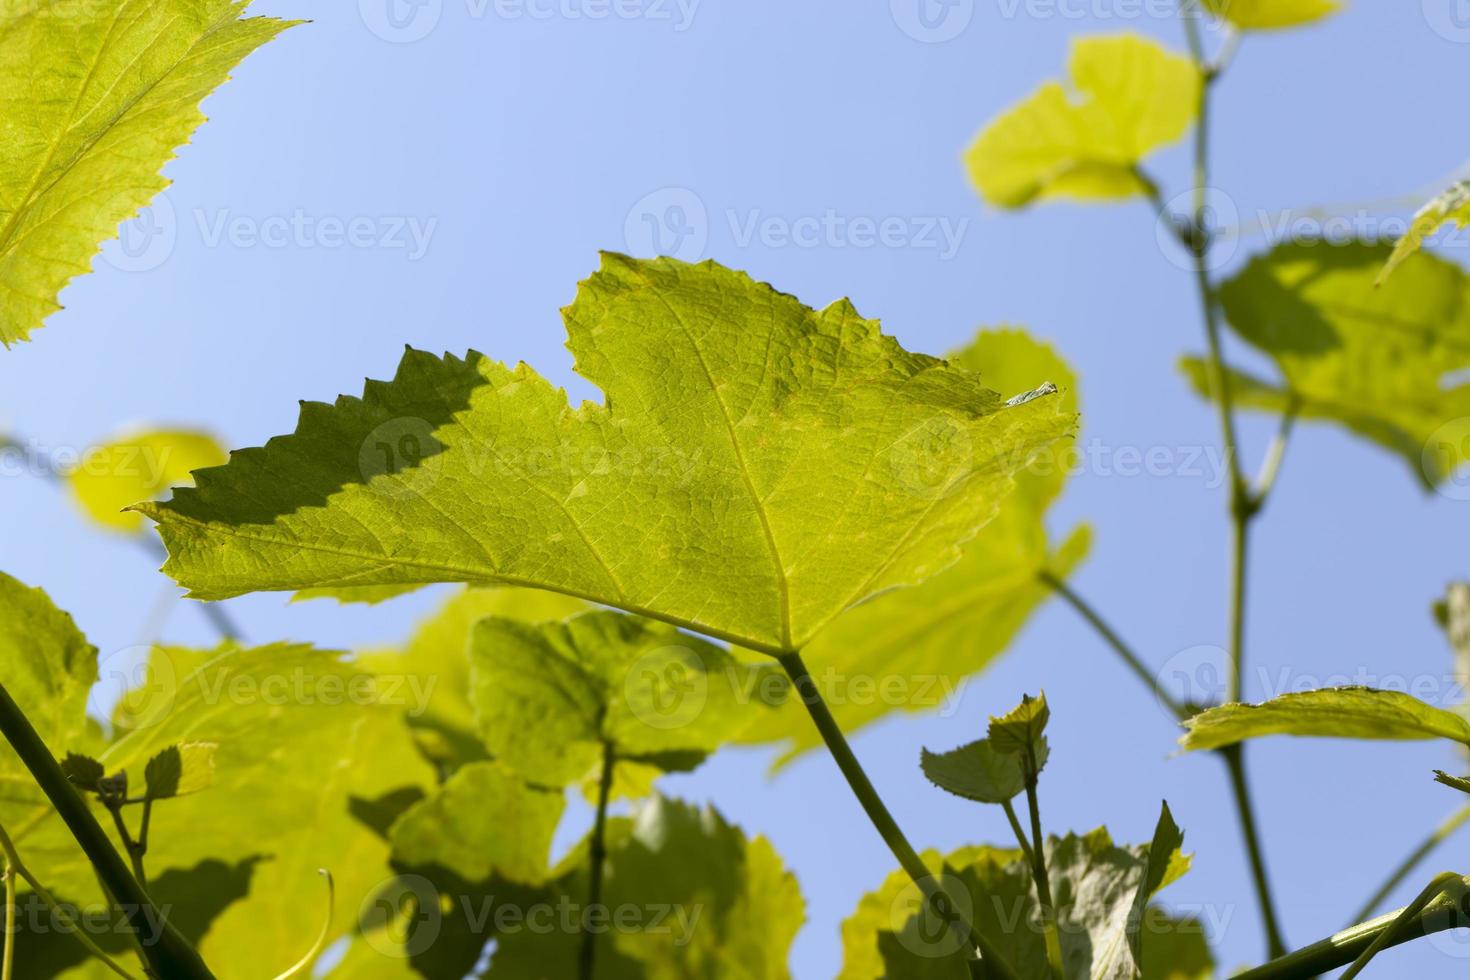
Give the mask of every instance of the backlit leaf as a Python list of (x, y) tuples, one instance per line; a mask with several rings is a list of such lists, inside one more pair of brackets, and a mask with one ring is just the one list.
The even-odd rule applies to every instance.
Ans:
[(563, 786), (600, 778), (605, 745), (611, 745), (617, 758), (662, 770), (665, 757), (672, 757), (669, 768), (685, 769), (759, 719), (763, 681), (775, 668), (743, 665), (724, 650), (664, 624), (612, 611), (595, 611), (560, 622), (530, 624), (500, 617), (483, 620), (475, 630), (472, 652), (473, 694), (481, 733), (492, 755), (540, 785)]
[(948, 752), (936, 754), (924, 749), (921, 758), (922, 770), (931, 783), (952, 794), (981, 803), (1002, 804), (1009, 801), (1025, 789), (1025, 778), (1020, 755), (998, 752), (989, 740), (979, 740)]
[(1190, 59), (1170, 52), (1156, 42), (1135, 34), (1075, 39), (1069, 62), (1070, 84), (1051, 80), (988, 125), (966, 151), (965, 160), (971, 179), (985, 200), (1000, 207), (1018, 208), (1043, 199), (1108, 200), (1126, 198), (1146, 192), (1136, 167), (1155, 150), (1181, 139), (1196, 119), (1200, 77)]
[(7, 347), (26, 338), (58, 307), (57, 294), (70, 279), (87, 271), (100, 243), (169, 184), (159, 171), (205, 119), (197, 106), (246, 55), (290, 25), (271, 18), (239, 18), (246, 4), (237, 0), (119, 0), (57, 3), (52, 0), (5, 0), (0, 5), (0, 111), (5, 137), (0, 142), (0, 343)]
[[(1091, 539), (1086, 527), (1075, 528), (1057, 547), (1050, 543), (1044, 518), (1071, 473), (1070, 438), (1054, 444), (1017, 477), (1017, 489), (1003, 500), (998, 515), (964, 549), (959, 562), (918, 587), (889, 591), (845, 612), (813, 638), (802, 654), (839, 723), (850, 734), (894, 711), (934, 711), (951, 701), (966, 678), (984, 669), (1007, 649), (1052, 591), (1037, 578), (1044, 569), (1064, 579), (1085, 556)], [(1060, 390), (1050, 399), (1058, 416), (1074, 417), (1078, 410), (1078, 385), (1074, 372), (1051, 347), (1018, 329), (982, 330), (971, 343), (949, 355), (950, 362), (978, 374), (989, 387), (1003, 391), (1030, 391), (1050, 382)], [(741, 740), (786, 743), (782, 762), (823, 744), (802, 703), (791, 696), (773, 717), (746, 731)]]
[(215, 779), (215, 758), (218, 746), (209, 742), (187, 742), (165, 748), (147, 762), (145, 769), (145, 794), (149, 799), (158, 800), (191, 794), (208, 788)]
[(1046, 752), (1044, 733), (1050, 717), (1050, 711), (1043, 692), (1036, 699), (1026, 694), (1019, 705), (1004, 715), (990, 718), (988, 737), (996, 751), (1007, 754), (1026, 755), (1030, 752), (1037, 761), (1038, 771)]
[(1470, 225), (1470, 181), (1462, 181), (1449, 188), (1424, 205), (1414, 216), (1409, 228), (1396, 244), (1390, 256), (1379, 274), (1377, 283), (1381, 284), (1411, 255), (1420, 250), (1428, 238), (1446, 225), (1462, 227)]
[[(1331, 420), (1403, 457), (1423, 484), (1433, 486), (1451, 476), (1470, 456), (1470, 384), (1463, 376), (1470, 363), (1470, 279), (1461, 268), (1423, 253), (1410, 256), (1380, 289), (1373, 282), (1389, 254), (1387, 245), (1298, 243), (1283, 245), (1253, 261), (1219, 290), (1224, 310), (1234, 331), (1277, 361), (1283, 380), (1279, 384), (1234, 372), (1232, 390), (1240, 407), (1282, 413), (1294, 407), (1301, 418)], [(1201, 395), (1210, 391), (1202, 362), (1195, 358), (1184, 363), (1185, 371)]]
[(85, 514), (100, 525), (112, 530), (136, 533), (146, 524), (142, 515), (124, 509), (141, 501), (156, 499), (171, 487), (190, 482), (193, 470), (222, 464), (228, 458), (225, 450), (207, 433), (184, 430), (150, 430), (129, 435), (90, 449), (66, 476), (75, 498)]
[(1292, 27), (1311, 23), (1337, 12), (1343, 5), (1335, 0), (1203, 0), (1204, 5), (1211, 13), (1241, 30), (1262, 30)]
[(1187, 750), (1213, 749), (1258, 737), (1278, 735), (1394, 740), (1446, 739), (1470, 745), (1470, 723), (1461, 714), (1432, 706), (1405, 693), (1360, 687), (1342, 687), (1286, 694), (1260, 704), (1226, 704), (1206, 710), (1185, 722), (1187, 732), (1179, 742)]
[(570, 408), (565, 396), (524, 365), (511, 369), (472, 352), (465, 361), (409, 351), (394, 382), (368, 384), (364, 398), (304, 406), (298, 431), (198, 475), (198, 486), (143, 510), (158, 520), (172, 555), (167, 570), (201, 599), (259, 590), (450, 581), (532, 585), (637, 612), (768, 653), (798, 649), (843, 610), (887, 589), (922, 581), (953, 563), (963, 545), (991, 518), (1018, 470), (1072, 428), (1043, 398), (1014, 407), (969, 372), (904, 350), (842, 301), (819, 311), (711, 262), (643, 261), (609, 254), (564, 313), (579, 372), (603, 389), (607, 403)]

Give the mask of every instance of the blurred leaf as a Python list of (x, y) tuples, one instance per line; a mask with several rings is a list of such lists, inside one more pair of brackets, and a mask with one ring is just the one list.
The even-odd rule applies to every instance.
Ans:
[(222, 464), (229, 455), (208, 433), (183, 430), (151, 430), (133, 434), (90, 449), (66, 477), (80, 507), (90, 519), (107, 529), (131, 533), (142, 530), (145, 522), (139, 513), (124, 510), (133, 504), (157, 498), (170, 488), (190, 482), (194, 470)]
[(660, 623), (611, 611), (594, 611), (560, 622), (529, 624), (506, 618), (487, 618), (476, 627), (472, 649), (473, 693), (482, 737), (491, 754), (529, 779), (550, 787), (600, 779), (605, 744), (612, 746), (618, 759), (658, 767), (673, 753), (673, 767), (685, 769), (759, 719), (765, 707), (759, 698), (763, 678), (775, 668), (743, 665), (725, 650)]
[(472, 353), (465, 361), (408, 351), (394, 382), (367, 384), (364, 398), (304, 406), (297, 433), (233, 455), (229, 466), (201, 472), (198, 487), (141, 510), (157, 519), (171, 555), (167, 571), (200, 598), (328, 586), (453, 581), (529, 585), (577, 595), (770, 653), (799, 649), (843, 610), (891, 588), (921, 582), (950, 565), (1012, 487), (1012, 475), (1072, 428), (1043, 398), (1014, 408), (970, 373), (906, 351), (843, 301), (818, 311), (711, 261), (696, 265), (607, 254), (564, 314), (579, 373), (604, 389), (607, 403), (571, 409), (564, 395), (524, 365), (512, 369)]
[[(1234, 373), (1237, 405), (1280, 414), (1295, 406), (1301, 418), (1331, 420), (1402, 456), (1422, 483), (1432, 487), (1456, 472), (1470, 451), (1470, 385), (1462, 379), (1470, 364), (1470, 282), (1461, 268), (1423, 253), (1408, 257), (1383, 288), (1374, 288), (1375, 276), (1389, 256), (1386, 245), (1285, 244), (1256, 259), (1219, 289), (1223, 308), (1235, 333), (1275, 359), (1285, 383), (1277, 384)], [(1184, 367), (1198, 393), (1209, 396), (1208, 376), (1198, 359), (1186, 360)]]
[(966, 151), (965, 162), (973, 183), (987, 202), (1003, 208), (1019, 208), (1040, 200), (1067, 198), (1084, 201), (1123, 199), (1148, 191), (1136, 168), (1153, 151), (1181, 139), (1193, 123), (1198, 109), (1199, 72), (1188, 58), (1171, 53), (1156, 42), (1134, 34), (1076, 38), (1069, 59), (1070, 86), (1052, 80), (989, 124)]
[[(765, 838), (750, 839), (712, 810), (657, 797), (640, 806), (630, 826), (624, 822), (609, 853), (604, 899), (611, 922), (630, 918), (599, 936), (598, 979), (610, 980), (787, 980), (790, 947), (804, 920), (804, 906), (797, 882)], [(541, 932), (525, 929), (499, 936), (487, 980), (558, 980), (575, 975), (580, 936), (575, 928)], [(586, 865), (581, 863), (542, 900), (554, 904), (568, 898), (579, 910), (587, 897)]]
[(290, 598), (292, 603), (319, 599), (332, 599), (343, 605), (354, 604), (375, 605), (422, 589), (424, 585), (416, 583), (403, 585), (351, 586), (324, 587), (299, 590)]
[(290, 25), (271, 18), (239, 19), (244, 5), (236, 0), (111, 0), (105, 3), (68, 3), (63, 7), (36, 0), (11, 0), (0, 6), (0, 119), (5, 119), (5, 138), (0, 144), (0, 343), (7, 347), (26, 338), (58, 307), (57, 294), (70, 279), (87, 271), (100, 242), (116, 236), (117, 228), (170, 183), (158, 172), (205, 119), (197, 106), (246, 55)]
[(1343, 5), (1335, 0), (1204, 0), (1204, 5), (1211, 13), (1241, 30), (1263, 30), (1294, 27), (1314, 22), (1339, 11)]
[(395, 862), (414, 867), (436, 865), (470, 881), (495, 877), (528, 884), (544, 882), (550, 871), (549, 858), (553, 836), (566, 803), (562, 792), (535, 788), (505, 766), (495, 762), (475, 762), (462, 767), (427, 798), (406, 810), (393, 824), (389, 834)]
[[(984, 669), (1009, 647), (1034, 613), (1053, 593), (1038, 577), (1044, 569), (1064, 579), (1086, 556), (1091, 536), (1085, 527), (1076, 528), (1053, 550), (1043, 519), (1071, 473), (1071, 438), (1057, 443), (1016, 477), (1017, 488), (1001, 502), (999, 514), (964, 548), (960, 562), (919, 586), (887, 592), (845, 612), (815, 637), (802, 653), (838, 722), (849, 735), (895, 711), (923, 711), (941, 708), (966, 678)], [(1003, 393), (1025, 392), (1052, 382), (1060, 391), (1049, 399), (1059, 418), (1074, 418), (1079, 408), (1076, 374), (1050, 346), (1015, 328), (980, 331), (971, 343), (948, 356), (951, 363), (978, 374), (985, 384)], [(742, 741), (786, 743), (782, 763), (822, 743), (801, 701), (788, 693), (775, 717), (745, 731)]]
[(189, 742), (167, 747), (149, 760), (145, 768), (146, 797), (155, 800), (177, 797), (201, 791), (213, 783), (215, 775), (215, 757), (218, 745), (207, 742)]
[(1415, 214), (1408, 230), (1397, 243), (1375, 282), (1380, 285), (1411, 255), (1419, 251), (1427, 238), (1449, 223), (1461, 227), (1470, 225), (1470, 181), (1462, 181), (1447, 189), (1426, 204)]
[(1434, 707), (1404, 693), (1360, 687), (1341, 687), (1286, 694), (1260, 704), (1228, 704), (1204, 710), (1184, 723), (1188, 731), (1179, 741), (1185, 750), (1213, 749), (1268, 735), (1282, 735), (1393, 740), (1416, 740), (1443, 738), (1470, 745), (1470, 722), (1458, 713)]
[(1214, 960), (1203, 923), (1195, 918), (1173, 915), (1158, 906), (1149, 906), (1143, 925), (1146, 938), (1143, 948), (1142, 980), (1213, 980), (1216, 974)]
[(468, 762), (488, 759), (477, 728), (470, 690), (470, 642), (475, 624), (485, 617), (500, 616), (532, 622), (565, 618), (590, 608), (583, 601), (558, 594), (528, 589), (470, 589), (458, 591), (421, 622), (405, 645), (363, 652), (356, 662), (383, 677), (383, 684), (397, 687), (407, 696), (406, 719), (423, 753), (447, 774)]

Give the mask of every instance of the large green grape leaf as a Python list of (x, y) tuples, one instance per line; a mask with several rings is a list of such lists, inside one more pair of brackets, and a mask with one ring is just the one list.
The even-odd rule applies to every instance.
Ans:
[[(1197, 976), (1186, 963), (1197, 963), (1205, 946), (1202, 933), (1180, 942), (1176, 921), (1147, 905), (1154, 895), (1188, 870), (1189, 860), (1179, 850), (1180, 838), (1165, 810), (1152, 845), (1129, 847), (1115, 845), (1106, 830), (1046, 840), (1047, 863), (1061, 929), (1064, 973), (1069, 980), (1133, 980), (1137, 975), (1137, 951), (1148, 961), (1156, 935), (1168, 933), (1170, 938), (1158, 940), (1160, 954), (1179, 958), (1181, 970), (1154, 965), (1158, 972), (1146, 977)], [(876, 980), (894, 977), (964, 980), (969, 976), (963, 948), (920, 897), (917, 887), (895, 872), (879, 890), (865, 897), (843, 928), (845, 958), (840, 980)], [(955, 907), (972, 918), (1021, 978), (1049, 975), (1042, 931), (1034, 925), (1037, 912), (1030, 866), (1017, 851), (972, 846), (942, 858), (930, 852), (923, 857)]]
[(328, 586), (450, 581), (527, 585), (575, 595), (772, 653), (798, 649), (843, 610), (889, 588), (920, 582), (955, 562), (962, 544), (993, 516), (1015, 473), (1072, 427), (1042, 399), (1008, 401), (961, 367), (905, 351), (843, 300), (820, 311), (712, 262), (643, 261), (609, 253), (564, 314), (579, 373), (602, 388), (606, 402), (570, 408), (564, 395), (524, 365), (511, 369), (473, 352), (464, 360), (408, 351), (393, 382), (368, 384), (363, 398), (304, 405), (297, 433), (233, 455), (229, 466), (197, 473), (198, 486), (142, 510), (157, 520), (172, 554), (166, 570), (199, 598)]
[[(798, 884), (766, 838), (750, 838), (710, 808), (701, 808), (656, 796), (639, 808), (633, 821), (612, 829), (603, 902), (610, 916), (626, 915), (627, 927), (612, 928), (599, 937), (597, 977), (609, 980), (784, 980), (790, 976), (787, 964), (791, 945), (804, 920), (804, 905)], [(500, 935), (486, 977), (490, 980), (555, 980), (575, 976), (581, 937), (575, 928), (540, 931), (525, 928)], [(569, 901), (576, 910), (584, 906), (588, 892), (586, 862), (578, 862), (540, 901), (553, 906)]]
[(192, 430), (158, 429), (132, 433), (90, 448), (66, 474), (67, 481), (80, 508), (94, 522), (110, 530), (134, 533), (145, 529), (142, 515), (124, 509), (141, 500), (156, 498), (171, 487), (188, 482), (194, 469), (220, 465), (226, 461), (227, 453), (210, 434)]
[[(1462, 377), (1470, 362), (1470, 281), (1459, 267), (1420, 252), (1405, 259), (1392, 279), (1376, 289), (1374, 280), (1390, 255), (1387, 245), (1292, 243), (1257, 258), (1220, 288), (1220, 299), (1234, 332), (1275, 359), (1284, 380), (1279, 384), (1232, 371), (1232, 394), (1242, 407), (1336, 422), (1403, 457), (1423, 484), (1434, 486), (1449, 477), (1470, 457), (1470, 443), (1463, 430), (1470, 415), (1470, 385)], [(1199, 358), (1190, 358), (1182, 365), (1193, 386), (1203, 396), (1209, 391), (1208, 374)]]
[(587, 604), (570, 597), (544, 591), (512, 588), (490, 589), (469, 588), (450, 597), (418, 626), (411, 637), (403, 645), (359, 652), (355, 662), (388, 679), (400, 692), (405, 705), (405, 717), (424, 755), (447, 773), (468, 761), (484, 761), (488, 756), (478, 733), (470, 681), (470, 643), (475, 624), (487, 616), (511, 617), (529, 622), (561, 619), (587, 609)]
[(1409, 228), (1396, 244), (1380, 273), (1376, 282), (1380, 285), (1411, 255), (1419, 251), (1430, 236), (1446, 225), (1470, 226), (1470, 181), (1461, 181), (1442, 192), (1426, 204), (1414, 215)]
[(1260, 704), (1231, 703), (1208, 709), (1185, 722), (1187, 732), (1179, 741), (1185, 750), (1215, 749), (1253, 738), (1276, 735), (1393, 740), (1447, 739), (1470, 746), (1470, 723), (1462, 714), (1432, 706), (1406, 693), (1361, 687), (1341, 687), (1286, 694)]
[[(839, 722), (849, 734), (895, 710), (920, 711), (942, 708), (968, 677), (984, 669), (1006, 649), (1052, 591), (1037, 578), (1043, 570), (1064, 579), (1085, 557), (1091, 537), (1086, 527), (1074, 528), (1056, 548), (1049, 541), (1044, 517), (1068, 478), (1070, 440), (1056, 443), (1017, 476), (1017, 489), (1002, 501), (998, 515), (964, 549), (959, 562), (920, 586), (888, 592), (845, 612), (815, 637), (803, 654)], [(1079, 397), (1075, 372), (1050, 346), (1015, 328), (980, 331), (970, 344), (949, 355), (950, 362), (977, 373), (988, 386), (1004, 391), (1023, 391), (1051, 383), (1059, 388), (1051, 407), (1060, 417), (1076, 416)], [(822, 743), (803, 705), (793, 697), (771, 718), (745, 732), (744, 741), (785, 742), (783, 762)]]
[(1204, 0), (1204, 5), (1211, 13), (1241, 30), (1262, 30), (1292, 27), (1311, 23), (1337, 12), (1343, 6), (1336, 0)]
[[(222, 980), (278, 974), (310, 947), (326, 913), (326, 891), (316, 871), (327, 867), (336, 878), (339, 906), (356, 908), (388, 874), (389, 844), (353, 816), (352, 801), (412, 785), (426, 790), (433, 776), (415, 750), (396, 705), (385, 703), (381, 679), (334, 653), (279, 644), (249, 650), (227, 645), (214, 652), (157, 648), (149, 660), (146, 677), (115, 717), (131, 725), (96, 755), (109, 771), (125, 771), (140, 786), (147, 761), (172, 744), (203, 741), (216, 743), (214, 784), (200, 793), (159, 802), (153, 809), (147, 864), (151, 875), (192, 868), (210, 859), (233, 863), (254, 859), (249, 896), (218, 913), (200, 949)], [(90, 867), (49, 809), (42, 804), (8, 823), (28, 863), (49, 887), (85, 903), (99, 901)], [(348, 922), (339, 918), (337, 935), (346, 931)]]
[(57, 294), (70, 279), (87, 271), (98, 246), (169, 183), (159, 172), (205, 119), (197, 106), (246, 55), (290, 25), (274, 18), (240, 18), (246, 4), (240, 0), (117, 0), (57, 3), (53, 0), (0, 0), (0, 241), (0, 343), (7, 347), (26, 338), (58, 307)]
[[(476, 626), (472, 648), (473, 694), (481, 734), (491, 754), (539, 785), (560, 786), (599, 781), (606, 746), (620, 764), (634, 763), (657, 771), (690, 769), (706, 755), (760, 719), (767, 709), (763, 693), (770, 679), (780, 680), (772, 665), (754, 667), (740, 662), (724, 649), (692, 637), (669, 625), (614, 611), (594, 611), (560, 622), (528, 623), (506, 618), (488, 618)], [(638, 776), (614, 772), (619, 782), (643, 782)]]
[(1121, 199), (1147, 192), (1137, 166), (1154, 151), (1181, 138), (1197, 118), (1200, 74), (1192, 62), (1141, 36), (1129, 33), (1074, 40), (1069, 62), (1070, 85), (1051, 80), (989, 124), (965, 152), (965, 163), (973, 183), (986, 201), (1003, 208), (1020, 208), (1038, 200), (1065, 198), (1084, 201)]

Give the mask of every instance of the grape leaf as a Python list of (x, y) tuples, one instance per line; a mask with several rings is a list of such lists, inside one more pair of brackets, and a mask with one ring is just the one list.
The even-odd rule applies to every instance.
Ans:
[(145, 522), (141, 515), (124, 509), (140, 501), (156, 498), (173, 486), (188, 482), (194, 469), (220, 465), (227, 460), (227, 452), (207, 433), (184, 430), (150, 430), (126, 436), (88, 450), (76, 466), (67, 472), (66, 477), (77, 503), (89, 518), (107, 529), (132, 533), (142, 530)]
[[(633, 915), (628, 925), (612, 928), (599, 937), (598, 978), (625, 980), (787, 980), (790, 947), (804, 919), (804, 905), (797, 881), (765, 838), (750, 838), (715, 812), (657, 796), (638, 807), (634, 820), (612, 830), (603, 903), (611, 916)], [(575, 976), (580, 937), (575, 929), (536, 930), (524, 928), (499, 936), (486, 978), (496, 980)], [(565, 899), (581, 910), (588, 894), (586, 862), (580, 862), (541, 901), (554, 907)]]
[(966, 151), (965, 162), (972, 181), (985, 201), (1003, 208), (1020, 208), (1039, 200), (1065, 198), (1086, 201), (1128, 198), (1149, 190), (1137, 167), (1150, 153), (1181, 138), (1196, 120), (1200, 75), (1192, 62), (1141, 36), (1127, 33), (1111, 36), (1080, 38), (1074, 41), (1069, 61), (1070, 86), (1051, 80), (988, 125)]
[(955, 562), (959, 547), (990, 519), (1018, 469), (1072, 428), (1040, 398), (1013, 406), (964, 369), (905, 351), (843, 301), (818, 311), (713, 262), (642, 261), (609, 253), (564, 313), (579, 372), (603, 388), (607, 404), (569, 408), (565, 396), (524, 365), (511, 369), (473, 353), (463, 360), (408, 351), (394, 382), (368, 384), (364, 398), (304, 406), (298, 431), (197, 475), (198, 486), (139, 509), (156, 519), (172, 554), (166, 570), (199, 598), (338, 585), (379, 585), (448, 580), (536, 586), (640, 613), (770, 654), (798, 649), (843, 610), (889, 588), (920, 582)]
[[(964, 549), (959, 562), (919, 586), (891, 591), (850, 609), (824, 628), (802, 653), (844, 731), (851, 733), (895, 710), (918, 711), (939, 709), (967, 677), (981, 671), (1005, 651), (1038, 607), (1053, 593), (1037, 578), (1044, 569), (1064, 579), (1086, 554), (1091, 536), (1085, 527), (1076, 528), (1053, 550), (1043, 518), (1068, 478), (1070, 439), (1054, 445), (1017, 476), (1017, 489), (1002, 501), (998, 515)], [(1014, 328), (980, 331), (971, 343), (949, 355), (950, 362), (977, 373), (990, 388), (1019, 392), (1052, 383), (1060, 390), (1051, 402), (1058, 416), (1075, 417), (1079, 406), (1076, 374), (1049, 346)], [(741, 740), (785, 743), (781, 764), (822, 742), (799, 698), (788, 698), (773, 717), (746, 731)]]
[(5, 0), (0, 5), (0, 119), (5, 119), (5, 139), (0, 142), (0, 343), (7, 347), (26, 338), (58, 307), (57, 294), (70, 279), (87, 271), (100, 243), (170, 183), (158, 172), (205, 119), (197, 106), (245, 56), (290, 25), (271, 18), (239, 18), (246, 4), (237, 0), (126, 0), (58, 5), (48, 0)]
[(207, 789), (214, 782), (217, 745), (209, 742), (185, 742), (165, 748), (149, 760), (145, 768), (145, 797), (156, 801), (191, 794)]
[(1460, 777), (1453, 776), (1441, 770), (1434, 770), (1435, 781), (1439, 783), (1466, 793), (1470, 795), (1470, 778)]
[(1044, 733), (1050, 717), (1050, 711), (1043, 691), (1036, 699), (1024, 694), (1021, 704), (1004, 715), (991, 718), (988, 729), (988, 739), (996, 750), (1004, 754), (1026, 755), (1033, 752), (1040, 772), (1041, 762), (1048, 754)]
[(1459, 227), (1470, 226), (1470, 181), (1461, 181), (1441, 193), (1416, 212), (1407, 231), (1396, 244), (1375, 282), (1380, 285), (1411, 255), (1419, 251), (1427, 238), (1449, 223)]
[[(977, 802), (996, 804), (1006, 803), (1025, 789), (1025, 777), (1019, 754), (998, 752), (989, 740), (982, 739), (938, 755), (926, 749), (921, 754), (921, 769), (932, 784), (954, 795)], [(1038, 758), (1038, 765), (1044, 765), (1045, 756)]]
[(419, 590), (425, 586), (421, 584), (399, 585), (325, 587), (299, 590), (290, 598), (292, 603), (320, 599), (334, 599), (341, 605), (356, 604), (375, 605)]
[(411, 866), (435, 865), (470, 881), (496, 877), (528, 885), (543, 882), (550, 873), (549, 857), (554, 833), (565, 805), (563, 793), (529, 786), (524, 779), (497, 762), (475, 762), (463, 766), (429, 797), (401, 814), (390, 830), (394, 861)]
[(1339, 11), (1342, 5), (1336, 0), (1203, 0), (1205, 8), (1217, 17), (1242, 30), (1266, 30), (1299, 26), (1319, 20)]
[[(1233, 331), (1275, 360), (1285, 381), (1281, 385), (1232, 371), (1232, 393), (1241, 407), (1279, 413), (1295, 410), (1301, 418), (1331, 420), (1402, 456), (1425, 486), (1435, 486), (1450, 476), (1466, 461), (1470, 446), (1457, 429), (1470, 414), (1470, 385), (1459, 378), (1470, 365), (1470, 279), (1459, 267), (1422, 253), (1409, 257), (1382, 288), (1373, 287), (1376, 274), (1388, 257), (1387, 246), (1364, 244), (1289, 243), (1257, 258), (1220, 288), (1220, 298)], [(1189, 359), (1182, 366), (1198, 393), (1208, 396), (1208, 375), (1201, 360)]]
[[(1189, 860), (1177, 850), (1181, 838), (1166, 811), (1152, 845), (1135, 847), (1116, 846), (1106, 830), (1046, 840), (1047, 864), (1060, 924), (1064, 973), (1069, 980), (1133, 980), (1139, 974), (1135, 949), (1147, 950), (1159, 922), (1147, 904), (1156, 893), (1188, 870)], [(912, 886), (892, 877), (874, 900), (865, 899), (856, 917), (843, 925), (848, 957), (839, 980), (866, 980), (880, 976), (966, 980), (965, 950), (948, 948), (956, 944)], [(1021, 977), (1049, 975), (1042, 932), (1031, 924), (1037, 912), (1029, 864), (1016, 853), (981, 847), (963, 850), (943, 860), (941, 884), (959, 909), (969, 914)], [(1188, 958), (1198, 956), (1196, 944)]]
[(469, 651), (473, 629), (478, 620), (492, 616), (511, 617), (531, 622), (564, 618), (589, 608), (583, 602), (563, 595), (535, 590), (505, 588), (501, 589), (464, 589), (449, 598), (419, 626), (403, 646), (360, 652), (355, 661), (407, 695), (404, 716), (425, 756), (447, 773), (467, 762), (487, 760), (488, 756), (478, 732), (471, 692)]
[(600, 779), (605, 744), (611, 746), (617, 760), (685, 771), (744, 728), (758, 722), (765, 676), (774, 676), (774, 665), (755, 667), (740, 663), (723, 649), (683, 633), (669, 625), (611, 611), (595, 611), (560, 622), (529, 624), (506, 618), (488, 618), (476, 626), (472, 648), (473, 694), (481, 734), (491, 754), (537, 784), (558, 787)]
[[(148, 862), (150, 874), (191, 868), (210, 858), (231, 863), (257, 857), (249, 896), (223, 909), (203, 942), (202, 953), (222, 980), (278, 973), (310, 947), (320, 926), (323, 891), (317, 868), (328, 867), (337, 881), (339, 907), (356, 908), (388, 873), (389, 845), (352, 816), (350, 801), (413, 785), (427, 788), (432, 778), (402, 724), (398, 707), (386, 704), (376, 678), (335, 653), (279, 643), (249, 650), (227, 645), (215, 651), (154, 649), (143, 681), (121, 717), (131, 724), (95, 756), (110, 772), (137, 770), (170, 746), (205, 740), (218, 744), (215, 781), (206, 791), (163, 801), (153, 809)], [(91, 869), (48, 806), (41, 801), (26, 811), (7, 807), (22, 854), (47, 886), (84, 903), (101, 901)]]
[(1447, 739), (1470, 746), (1470, 721), (1458, 713), (1432, 706), (1405, 693), (1360, 687), (1341, 687), (1286, 694), (1260, 704), (1231, 703), (1208, 709), (1185, 722), (1187, 732), (1179, 742), (1185, 750), (1213, 749), (1268, 735), (1280, 735), (1395, 740)]

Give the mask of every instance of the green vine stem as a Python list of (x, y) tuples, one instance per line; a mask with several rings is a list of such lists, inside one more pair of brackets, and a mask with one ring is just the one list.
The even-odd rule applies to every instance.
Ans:
[[(1233, 980), (1308, 980), (1328, 971), (1349, 965), (1377, 943), (1379, 951), (1429, 935), (1470, 925), (1470, 911), (1464, 900), (1441, 896), (1415, 912), (1412, 905), (1349, 928), (1311, 945), (1281, 957), (1261, 966), (1235, 975)], [(1406, 910), (1412, 913), (1395, 929)], [(1462, 879), (1469, 887), (1470, 879)]]
[(1032, 841), (1031, 855), (1033, 876), (1045, 932), (1045, 943), (1048, 962), (1054, 980), (1065, 980), (1056, 910), (1050, 886), (1045, 857), (1037, 787), (1038, 773), (1034, 742), (1028, 740), (1024, 755), (1025, 792), (1027, 797)]
[[(3, 849), (12, 881), (16, 876), (26, 881), (36, 896), (44, 902), (49, 910), (88, 951), (116, 974), (126, 980), (134, 980), (133, 976), (96, 945), (83, 928), (77, 925), (66, 910), (59, 905), (50, 893), (28, 869), (21, 859), (13, 841), (4, 827), (0, 825), (0, 849)], [(8, 952), (13, 930), (6, 935)]]
[[(902, 868), (921, 891), (926, 901), (939, 908), (947, 907), (947, 900), (934, 875), (924, 863), (903, 833), (857, 759), (799, 654), (791, 651), (778, 657), (835, 761), (868, 817)], [(980, 959), (969, 961), (971, 977), (984, 977), (990, 980), (1017, 980), (1014, 972), (1004, 958), (973, 924), (957, 916), (954, 927), (965, 931), (970, 948), (979, 951)]]
[(1412, 872), (1445, 840), (1470, 820), (1470, 805), (1467, 805), (1446, 819), (1413, 850), (1394, 870), (1354, 916), (1352, 921), (1366, 920)]
[(611, 742), (604, 742), (595, 822), (589, 843), (590, 877), (587, 907), (583, 913), (578, 975), (581, 980), (594, 980), (597, 934), (590, 926), (590, 916), (601, 903), (606, 859), (606, 831), (607, 815), (616, 762), (616, 752)]
[(85, 801), (67, 779), (54, 756), (4, 686), (0, 684), (0, 735), (4, 736), (38, 784), (95, 869), (105, 889), (121, 907), (131, 926), (134, 936), (144, 935), (153, 925), (162, 925), (156, 943), (142, 947), (148, 971), (163, 980), (213, 980), (213, 976), (196, 950), (163, 917), (132, 873)]
[(12, 980), (13, 974), (16, 921), (17, 889), (16, 884), (17, 874), (13, 863), (7, 860), (3, 874), (5, 885), (6, 908), (5, 919), (5, 931), (3, 955), (0, 959), (0, 980)]

